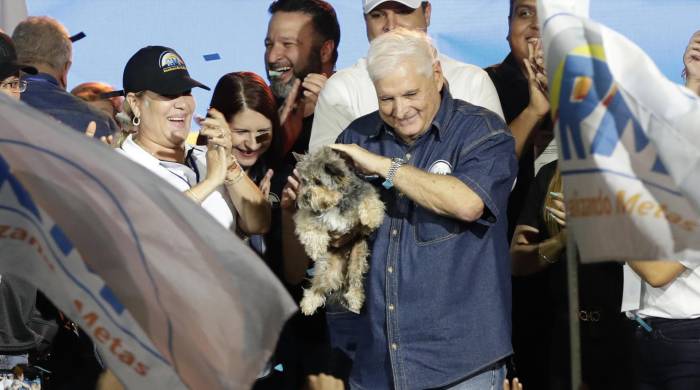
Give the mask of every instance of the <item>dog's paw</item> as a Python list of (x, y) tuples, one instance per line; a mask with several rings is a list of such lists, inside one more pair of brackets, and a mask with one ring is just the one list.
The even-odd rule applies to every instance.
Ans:
[(360, 221), (363, 225), (368, 227), (372, 230), (377, 229), (382, 223), (385, 215), (384, 208), (384, 204), (378, 199), (369, 198), (364, 200), (361, 203), (359, 214)]
[(348, 291), (343, 295), (347, 303), (347, 309), (354, 313), (359, 314), (361, 309), (364, 302), (364, 295), (362, 292), (352, 291)]
[(317, 309), (325, 304), (325, 298), (323, 295), (315, 293), (310, 290), (304, 290), (304, 295), (300, 303), (300, 308), (303, 314), (309, 316), (314, 314)]

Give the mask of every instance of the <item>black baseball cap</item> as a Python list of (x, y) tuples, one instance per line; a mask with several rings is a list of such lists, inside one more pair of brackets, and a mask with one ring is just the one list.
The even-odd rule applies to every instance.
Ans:
[(32, 74), (36, 74), (37, 70), (31, 66), (19, 64), (17, 61), (17, 54), (12, 39), (6, 34), (0, 32), (0, 80), (4, 79), (15, 74), (20, 70), (26, 73)]
[(125, 67), (123, 77), (124, 94), (131, 92), (151, 91), (163, 95), (177, 95), (196, 87), (211, 90), (207, 86), (191, 78), (182, 57), (173, 49), (162, 46), (148, 46), (141, 49), (130, 58)]

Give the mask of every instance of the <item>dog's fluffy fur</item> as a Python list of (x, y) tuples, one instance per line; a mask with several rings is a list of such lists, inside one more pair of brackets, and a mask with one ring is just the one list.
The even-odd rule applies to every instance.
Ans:
[[(303, 314), (310, 315), (326, 303), (326, 296), (332, 293), (351, 311), (358, 314), (364, 302), (363, 276), (369, 268), (367, 260), (369, 253), (366, 237), (380, 226), (384, 217), (384, 205), (374, 187), (354, 174), (340, 156), (327, 146), (310, 155), (297, 156), (298, 161), (297, 168), (302, 182), (297, 201), (298, 210), (294, 217), (296, 232), (307, 253), (315, 263), (315, 272), (309, 289), (305, 289), (303, 298), (300, 305)], [(342, 242), (352, 237), (338, 248), (331, 246), (338, 237), (343, 237)]]

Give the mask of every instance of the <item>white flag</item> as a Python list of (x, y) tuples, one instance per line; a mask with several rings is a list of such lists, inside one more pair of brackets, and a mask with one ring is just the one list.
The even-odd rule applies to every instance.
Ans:
[(4, 30), (6, 34), (11, 36), (13, 31), (17, 24), (28, 16), (26, 0), (0, 0), (0, 29)]
[(645, 260), (662, 259), (700, 261), (700, 138), (697, 133), (700, 120), (700, 100), (686, 89), (667, 80), (643, 51), (623, 36), (587, 18), (572, 8), (578, 0), (539, 0), (538, 13), (542, 27), (546, 66), (549, 79), (550, 98), (560, 156), (559, 164), (563, 179), (567, 207), (568, 225), (572, 228), (584, 262), (612, 260)]
[(63, 311), (89, 334), (108, 365), (129, 389), (167, 388), (248, 389), (273, 351), (282, 325), (295, 309), (294, 303), (269, 269), (241, 240), (225, 229), (201, 208), (160, 178), (110, 149), (27, 106), (1, 95), (0, 100), (0, 274), (12, 273), (35, 284)]

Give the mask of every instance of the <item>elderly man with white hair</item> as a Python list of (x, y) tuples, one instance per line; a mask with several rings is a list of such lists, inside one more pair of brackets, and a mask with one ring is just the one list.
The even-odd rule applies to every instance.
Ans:
[[(322, 146), (330, 144), (352, 121), (377, 109), (374, 87), (368, 73), (368, 61), (362, 57), (352, 66), (339, 71), (329, 78), (320, 93), (315, 109), (309, 146), (309, 150), (314, 150)], [(367, 37), (370, 43), (378, 37), (397, 28), (404, 28), (417, 31), (427, 31), (431, 21), (432, 9), (431, 2), (422, 0), (362, 0)], [(490, 110), (503, 117), (499, 96), (490, 78), (484, 70), (474, 65), (460, 62), (441, 54), (439, 58), (442, 65), (442, 74), (450, 85), (450, 89), (455, 97)]]
[(510, 317), (511, 294), (506, 207), (517, 169), (513, 138), (502, 119), (494, 112), (451, 97), (436, 50), (424, 33), (397, 28), (373, 40), (367, 57), (368, 71), (375, 87), (379, 110), (353, 121), (331, 147), (352, 160), (356, 168), (377, 183), (386, 206), (386, 216), (373, 241), (369, 271), (365, 282), (367, 298), (363, 311), (353, 319), (354, 363), (349, 383), (352, 389), (494, 389), (502, 387), (505, 374), (504, 360), (512, 353)]

